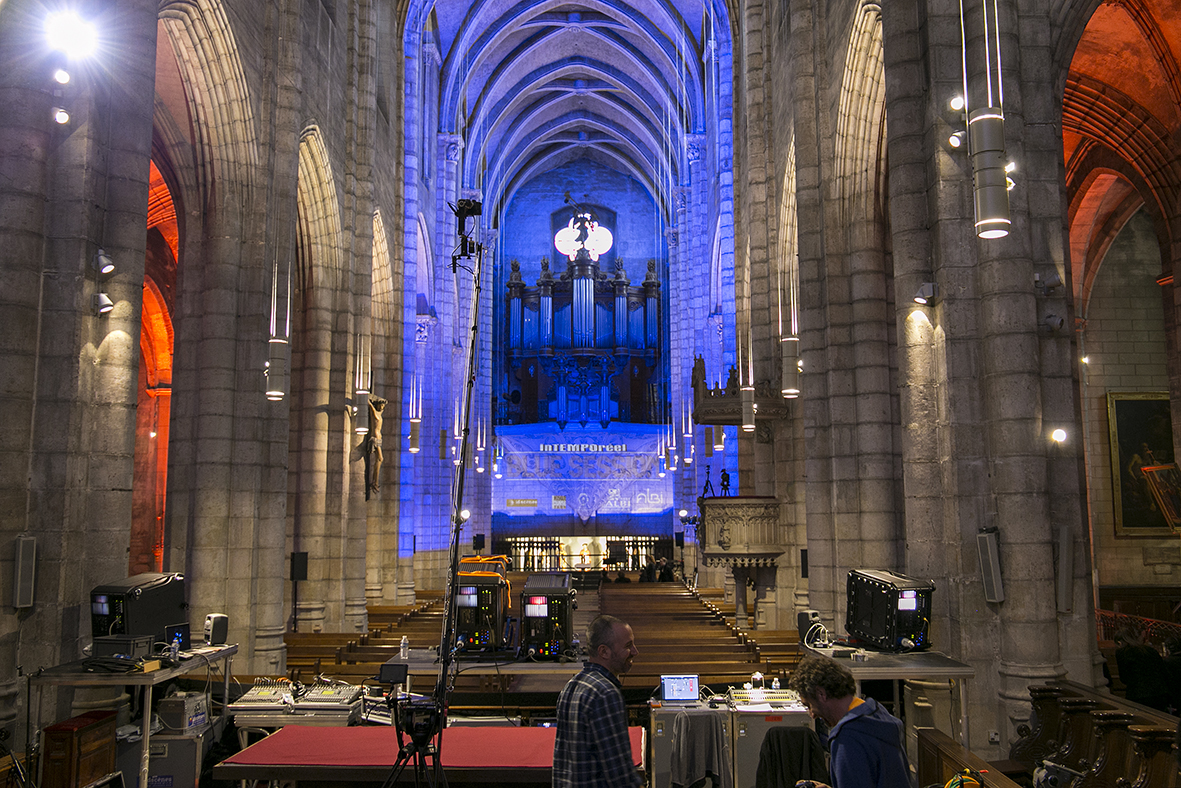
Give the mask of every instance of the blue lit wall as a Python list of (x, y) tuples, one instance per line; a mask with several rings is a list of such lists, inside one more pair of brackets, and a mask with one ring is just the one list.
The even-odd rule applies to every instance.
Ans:
[[(654, 201), (645, 187), (635, 179), (588, 160), (583, 159), (571, 162), (531, 180), (514, 194), (506, 208), (500, 229), (498, 260), (505, 269), (512, 258), (520, 261), (523, 280), (529, 285), (534, 285), (540, 272), (540, 259), (553, 256), (553, 232), (550, 226), (550, 214), (563, 208), (564, 193), (569, 191), (574, 201), (605, 206), (615, 213), (613, 254), (624, 261), (626, 272), (634, 285), (643, 280), (648, 258), (663, 259), (667, 254), (664, 238), (664, 224), (658, 220)], [(503, 314), (503, 291), (497, 294), (498, 316)], [(556, 269), (553, 274), (559, 275), (563, 269)]]

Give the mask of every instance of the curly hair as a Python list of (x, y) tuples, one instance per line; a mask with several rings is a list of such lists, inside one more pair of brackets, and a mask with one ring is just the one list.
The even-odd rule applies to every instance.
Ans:
[(857, 690), (853, 675), (848, 669), (829, 658), (821, 656), (806, 657), (796, 667), (788, 681), (788, 687), (807, 699), (815, 699), (817, 689), (823, 689), (829, 698), (841, 698), (853, 696)]

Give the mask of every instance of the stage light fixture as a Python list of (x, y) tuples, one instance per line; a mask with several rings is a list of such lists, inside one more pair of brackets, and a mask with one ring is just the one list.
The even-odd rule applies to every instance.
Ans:
[(93, 307), (96, 314), (101, 315), (105, 315), (113, 310), (114, 306), (113, 302), (107, 294), (103, 292), (98, 292), (93, 297)]
[(70, 120), (70, 115), (68, 111), (61, 107), (54, 107), (52, 111), (52, 117), (55, 122), (60, 125), (66, 125)]
[(931, 282), (925, 282), (920, 287), (913, 297), (915, 303), (926, 306), (932, 306), (938, 301), (938, 290), (936, 284)]
[(462, 509), (459, 513), (459, 518), (461, 523), (466, 521), (470, 519), (471, 515), (470, 510), (466, 509)]
[(63, 68), (56, 68), (53, 73), (53, 77), (56, 82), (61, 85), (65, 85), (69, 83), (71, 79), (70, 73)]

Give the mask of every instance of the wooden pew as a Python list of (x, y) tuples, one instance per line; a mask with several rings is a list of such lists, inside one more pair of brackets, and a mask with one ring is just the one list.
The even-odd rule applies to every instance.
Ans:
[(1010, 749), (1009, 760), (1019, 763), (1031, 772), (1037, 763), (1046, 760), (1083, 773), (1074, 783), (1079, 788), (1114, 785), (1121, 778), (1134, 788), (1174, 788), (1179, 784), (1177, 766), (1172, 754), (1172, 745), (1178, 722), (1176, 717), (1072, 681), (1063, 680), (1029, 687), (1033, 710), (1032, 725), (1018, 727), (1020, 739)]
[(985, 761), (972, 753), (946, 734), (936, 729), (919, 728), (918, 733), (917, 773), (919, 786), (944, 785), (957, 773), (962, 773), (964, 769), (971, 769), (983, 788), (1021, 788), (1018, 784), (996, 770)]

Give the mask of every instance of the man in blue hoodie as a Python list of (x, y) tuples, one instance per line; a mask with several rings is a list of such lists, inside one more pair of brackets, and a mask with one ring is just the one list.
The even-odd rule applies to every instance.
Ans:
[(889, 713), (875, 700), (857, 698), (854, 678), (848, 669), (825, 657), (809, 657), (802, 661), (789, 679), (788, 686), (797, 692), (813, 718), (821, 720), (829, 727), (830, 772), (835, 788), (911, 788), (910, 771), (904, 746), (903, 723)]

